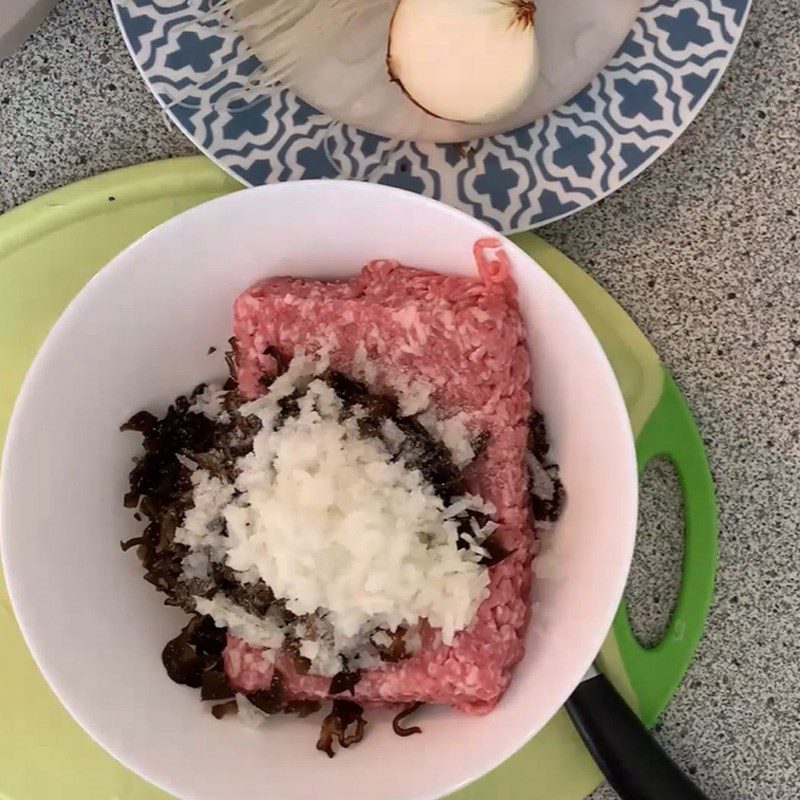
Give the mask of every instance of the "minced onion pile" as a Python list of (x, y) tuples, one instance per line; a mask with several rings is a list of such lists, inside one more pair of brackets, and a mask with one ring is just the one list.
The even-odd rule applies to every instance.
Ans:
[[(403, 628), (408, 652), (418, 648), (417, 628), (423, 619), (450, 645), (454, 633), (467, 627), (487, 592), (488, 577), (482, 543), (498, 526), (488, 518), (495, 510), (476, 496), (465, 494), (443, 499), (419, 469), (410, 468), (403, 449), (419, 447), (403, 430), (403, 418), (369, 419), (375, 432), (364, 430), (369, 411), (357, 404), (348, 409), (334, 386), (321, 377), (328, 365), (299, 356), (293, 359), (263, 397), (239, 407), (239, 414), (259, 421), (251, 451), (235, 460), (233, 481), (218, 478), (203, 468), (192, 472), (193, 502), (174, 538), (190, 549), (183, 568), (195, 577), (204, 578), (213, 563), (225, 563), (244, 584), (262, 581), (284, 605), (261, 617), (245, 612), (220, 590), (209, 598), (195, 597), (195, 609), (254, 645), (278, 652), (289, 637), (297, 642), (300, 655), (310, 662), (309, 673), (333, 677), (346, 666), (352, 669), (379, 665), (381, 659), (375, 646), (389, 646), (391, 634)], [(205, 414), (224, 413), (212, 390), (206, 393)], [(283, 407), (291, 396), (296, 413), (286, 418)]]

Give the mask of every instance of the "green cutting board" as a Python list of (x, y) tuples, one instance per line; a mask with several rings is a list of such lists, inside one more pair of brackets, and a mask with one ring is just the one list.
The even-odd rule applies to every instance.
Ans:
[[(652, 458), (663, 454), (674, 462), (684, 494), (685, 534), (683, 577), (676, 607), (663, 639), (656, 647), (643, 650), (632, 635), (624, 605), (620, 607), (600, 655), (601, 666), (646, 724), (652, 724), (678, 686), (701, 636), (711, 597), (716, 560), (716, 518), (713, 488), (700, 436), (684, 401), (651, 345), (621, 308), (574, 263), (531, 233), (513, 239), (553, 276), (582, 311), (606, 351), (621, 386), (635, 433), (640, 470)], [(0, 443), (25, 371), (50, 328), (70, 300), (105, 263), (139, 236), (177, 213), (241, 187), (202, 156), (132, 167), (92, 178), (41, 197), (0, 217)], [(0, 796), (4, 800), (166, 800), (167, 796), (118, 764), (83, 732), (54, 697), (32, 661), (16, 625), (6, 592), (0, 581)], [(533, 740), (496, 770), (452, 797), (463, 800), (580, 800), (598, 785), (602, 778), (562, 710)]]

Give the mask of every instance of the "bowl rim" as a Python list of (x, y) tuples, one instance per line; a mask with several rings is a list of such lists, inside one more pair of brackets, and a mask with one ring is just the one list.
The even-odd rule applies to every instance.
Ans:
[[(498, 238), (505, 249), (513, 251), (562, 297), (575, 316), (575, 324), (585, 328), (598, 365), (608, 381), (622, 435), (618, 443), (625, 446), (626, 474), (619, 479), (625, 486), (627, 521), (623, 520), (619, 527), (620, 532), (627, 532), (624, 558), (619, 558), (615, 572), (604, 583), (614, 585), (607, 597), (616, 597), (615, 603), (609, 602), (590, 648), (587, 642), (585, 657), (570, 670), (572, 676), (548, 719), (552, 719), (592, 665), (609, 630), (622, 598), (634, 552), (638, 509), (638, 471), (634, 437), (621, 389), (607, 356), (587, 320), (569, 296), (536, 260), (517, 245), (482, 221), (437, 200), (393, 187), (357, 181), (334, 181), (319, 179), (258, 186), (217, 197), (182, 212), (151, 229), (118, 253), (92, 277), (70, 301), (48, 333), (31, 362), (14, 405), (0, 462), (0, 559), (12, 608), (26, 644), (38, 668), (56, 697), (80, 727), (106, 752), (145, 781), (184, 800), (201, 800), (197, 795), (189, 794), (163, 776), (151, 777), (149, 769), (143, 768), (138, 759), (107, 745), (87, 713), (76, 710), (57, 674), (42, 657), (37, 641), (41, 637), (25, 619), (32, 607), (26, 592), (9, 567), (10, 536), (9, 509), (13, 503), (5, 476), (13, 462), (17, 439), (29, 396), (34, 392), (46, 353), (60, 337), (72, 318), (81, 314), (85, 303), (91, 302), (93, 295), (139, 248), (144, 241), (179, 228), (187, 218), (208, 207), (250, 202), (244, 198), (311, 191), (359, 191), (377, 195), (400, 195), (406, 201), (424, 205), (483, 228), (487, 235)], [(457, 783), (408, 798), (412, 800), (436, 800), (466, 787), (498, 766), (521, 748), (542, 729), (543, 725), (530, 730), (510, 747), (497, 750), (484, 766)]]

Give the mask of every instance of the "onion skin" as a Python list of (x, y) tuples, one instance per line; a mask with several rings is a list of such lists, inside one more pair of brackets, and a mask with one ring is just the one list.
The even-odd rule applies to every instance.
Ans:
[[(435, 118), (444, 120), (444, 118), (434, 113), (416, 101), (416, 100), (405, 88), (402, 82), (396, 75), (391, 63), (392, 39), (392, 32), (394, 28), (395, 18), (400, 5), (401, 0), (398, 0), (391, 17), (389, 27), (388, 40), (385, 61), (390, 82), (396, 84), (407, 99), (413, 104), (419, 108), (428, 115)], [(459, 120), (451, 120), (465, 124), (469, 124)]]

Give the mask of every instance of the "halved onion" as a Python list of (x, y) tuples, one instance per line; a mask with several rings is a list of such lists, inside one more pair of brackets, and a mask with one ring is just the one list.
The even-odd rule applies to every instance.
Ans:
[(538, 50), (534, 29), (535, 4), (530, 0), (398, 0), (391, 23), (386, 65), (391, 77), (411, 100), (431, 115), (451, 120), (469, 123), (485, 123), (501, 118), (519, 106), (530, 93), (538, 75)]

